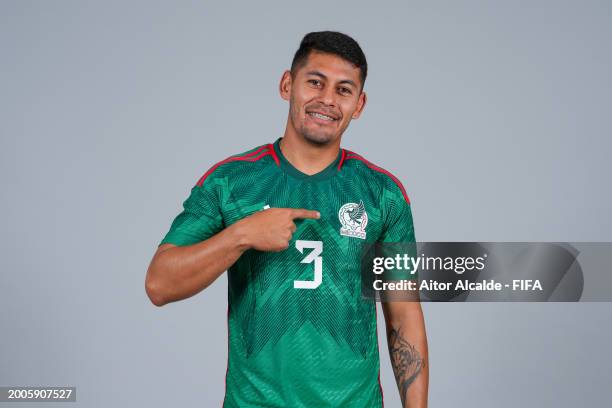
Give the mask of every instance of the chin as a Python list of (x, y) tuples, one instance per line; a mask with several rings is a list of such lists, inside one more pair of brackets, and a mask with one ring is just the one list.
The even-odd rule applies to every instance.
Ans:
[(307, 133), (303, 133), (303, 135), (304, 139), (311, 143), (319, 145), (324, 145), (329, 143), (333, 141), (335, 137), (328, 135), (318, 135)]
[(336, 139), (334, 134), (329, 134), (317, 132), (313, 132), (308, 129), (304, 129), (300, 132), (304, 139), (312, 144), (323, 145), (327, 144), (334, 141)]

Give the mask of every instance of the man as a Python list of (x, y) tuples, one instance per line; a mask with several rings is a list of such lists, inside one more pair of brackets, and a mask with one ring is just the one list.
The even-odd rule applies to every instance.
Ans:
[[(341, 137), (352, 119), (358, 119), (367, 101), (363, 89), (368, 67), (358, 43), (344, 34), (326, 31), (306, 34), (295, 56), (290, 70), (284, 72), (280, 84), (280, 96), (289, 102), (289, 112), (284, 137), (216, 163), (199, 179), (154, 256), (147, 273), (146, 290), (152, 302), (159, 306), (195, 295), (228, 270), (228, 310), (229, 350), (224, 407), (380, 407), (383, 399), (380, 381), (375, 301), (362, 298), (360, 284), (360, 252), (366, 243), (415, 241), (410, 204), (402, 185), (394, 176), (355, 153), (340, 148)], [(389, 348), (403, 407), (426, 407), (428, 385), (427, 340), (419, 301), (383, 303)]]

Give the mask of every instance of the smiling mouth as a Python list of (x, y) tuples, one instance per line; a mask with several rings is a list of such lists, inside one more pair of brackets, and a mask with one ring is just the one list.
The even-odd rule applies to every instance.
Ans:
[(319, 119), (325, 121), (332, 122), (337, 120), (337, 119), (331, 116), (326, 115), (321, 113), (315, 112), (307, 112), (308, 115), (314, 118)]

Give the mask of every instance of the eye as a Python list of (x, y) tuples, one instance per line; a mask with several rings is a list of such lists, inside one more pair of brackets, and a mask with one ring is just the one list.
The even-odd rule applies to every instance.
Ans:
[(339, 90), (340, 93), (346, 95), (350, 95), (352, 93), (350, 89), (345, 87), (340, 87)]
[(307, 83), (309, 83), (315, 86), (320, 86), (321, 82), (319, 80), (315, 79), (311, 79), (307, 81), (309, 82)]

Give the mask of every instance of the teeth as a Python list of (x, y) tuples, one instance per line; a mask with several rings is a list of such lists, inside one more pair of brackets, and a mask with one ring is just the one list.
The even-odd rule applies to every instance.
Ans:
[(327, 120), (327, 121), (331, 121), (335, 120), (335, 119), (329, 116), (324, 115), (317, 113), (309, 113), (311, 116), (316, 117), (320, 119)]

